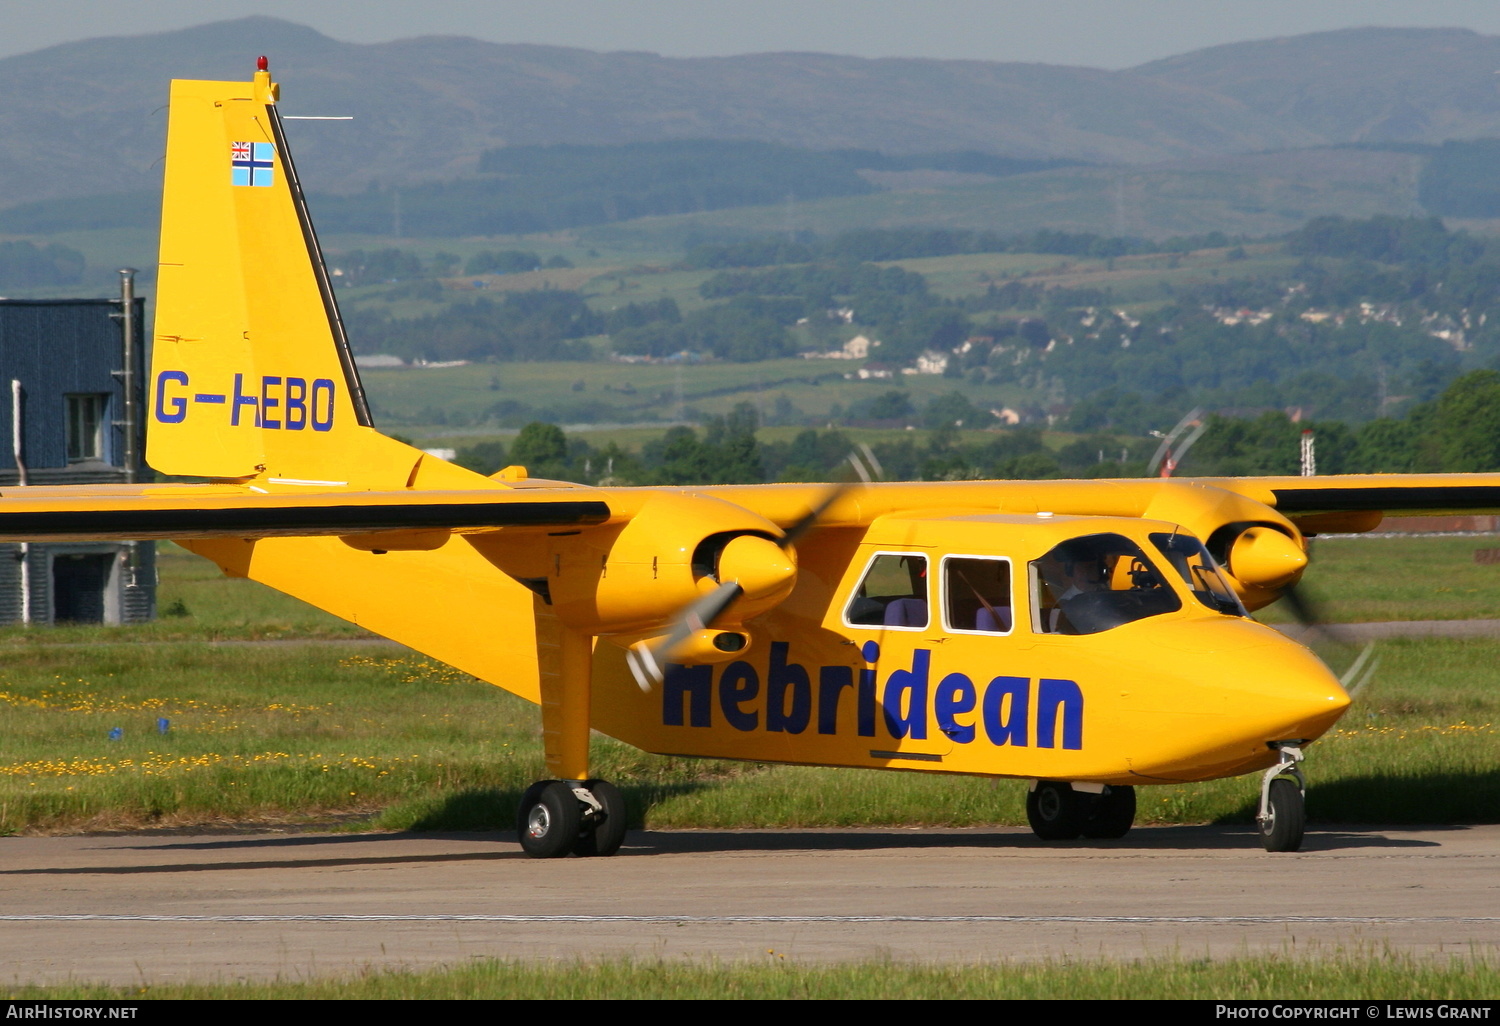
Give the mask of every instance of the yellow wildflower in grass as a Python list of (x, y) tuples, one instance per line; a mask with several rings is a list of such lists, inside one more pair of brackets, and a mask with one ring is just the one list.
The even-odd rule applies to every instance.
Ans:
[(400, 765), (417, 761), (418, 756), (389, 758), (378, 760), (361, 756), (342, 756), (332, 761), (318, 753), (267, 752), (251, 755), (223, 755), (216, 753), (174, 756), (149, 751), (144, 759), (123, 758), (112, 760), (95, 757), (79, 757), (68, 759), (40, 759), (0, 766), (0, 776), (19, 777), (61, 777), (136, 774), (151, 776), (178, 774), (218, 767), (245, 767), (261, 764), (300, 762), (328, 773), (335, 769), (354, 769), (374, 772), (377, 777), (387, 775)]
[[(134, 712), (147, 712), (174, 717), (205, 715), (227, 716), (252, 712), (288, 714), (297, 719), (309, 714), (329, 712), (335, 708), (332, 702), (315, 705), (280, 702), (240, 707), (188, 698), (169, 699), (157, 697), (131, 699), (123, 696), (108, 696), (85, 690), (94, 687), (90, 682), (82, 680), (70, 682), (57, 678), (58, 684), (45, 686), (38, 694), (27, 694), (22, 689), (0, 690), (0, 704), (16, 708), (89, 714), (116, 714)], [(228, 725), (210, 720), (208, 725), (174, 724), (177, 729), (217, 732), (239, 729), (239, 722)]]
[(1324, 742), (1378, 738), (1400, 741), (1423, 736), (1441, 736), (1446, 737), (1475, 736), (1495, 733), (1493, 725), (1489, 723), (1474, 725), (1462, 721), (1446, 726), (1425, 725), (1414, 727), (1370, 723), (1355, 727), (1338, 727), (1324, 736)]
[(473, 676), (448, 665), (430, 660), (399, 657), (381, 658), (359, 655), (340, 660), (339, 665), (345, 668), (380, 670), (404, 684), (435, 684), (446, 685), (484, 683)]

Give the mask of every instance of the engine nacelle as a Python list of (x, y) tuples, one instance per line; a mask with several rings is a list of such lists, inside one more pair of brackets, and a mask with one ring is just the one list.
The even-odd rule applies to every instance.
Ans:
[(1206, 547), (1223, 568), (1237, 594), (1248, 609), (1257, 609), (1274, 602), (1285, 588), (1296, 583), (1307, 565), (1306, 548), (1302, 532), (1286, 517), (1263, 502), (1204, 483), (1181, 480), (1160, 488), (1144, 515), (1181, 524), (1205, 542)]
[(1228, 551), (1228, 573), (1249, 588), (1260, 589), (1279, 589), (1296, 582), (1307, 565), (1307, 556), (1301, 545), (1294, 539), (1271, 527), (1253, 526), (1241, 532), (1230, 545)]
[(561, 547), (546, 579), (551, 600), (561, 619), (570, 626), (597, 635), (647, 635), (674, 623), (687, 607), (725, 582), (737, 581), (745, 592), (728, 610), (720, 629), (729, 629), (781, 602), (796, 582), (795, 556), (775, 543), (782, 531), (766, 518), (724, 500), (691, 493), (662, 493), (652, 496), (603, 551), (584, 544)]

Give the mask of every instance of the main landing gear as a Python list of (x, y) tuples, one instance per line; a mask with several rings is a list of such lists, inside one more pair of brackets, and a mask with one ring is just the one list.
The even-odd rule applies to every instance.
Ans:
[(1294, 852), (1299, 850), (1304, 836), (1305, 818), (1304, 804), (1305, 781), (1297, 765), (1305, 757), (1296, 743), (1281, 743), (1276, 745), (1281, 758), (1278, 764), (1266, 771), (1262, 780), (1260, 804), (1257, 822), (1264, 849), (1270, 852)]
[(538, 781), (526, 789), (516, 812), (516, 825), (522, 850), (533, 858), (559, 858), (567, 856), (612, 856), (620, 849), (627, 827), (627, 811), (622, 794), (611, 782), (591, 777), (589, 759), (593, 637), (562, 623), (550, 601), (537, 594), (533, 606), (536, 630), (538, 689), (546, 770), (554, 779)]
[(615, 855), (622, 843), (626, 832), (627, 816), (623, 795), (613, 784), (600, 778), (581, 781), (548, 780), (534, 783), (524, 793), (518, 808), (516, 825), (521, 846), (528, 855), (537, 858), (558, 858), (573, 854), (583, 857)]
[(1100, 790), (1084, 790), (1091, 785), (1075, 786), (1065, 782), (1038, 780), (1027, 794), (1027, 817), (1034, 833), (1043, 840), (1072, 840), (1081, 836), (1092, 839), (1119, 839), (1131, 829), (1136, 809), (1136, 798), (1133, 786), (1092, 785)]

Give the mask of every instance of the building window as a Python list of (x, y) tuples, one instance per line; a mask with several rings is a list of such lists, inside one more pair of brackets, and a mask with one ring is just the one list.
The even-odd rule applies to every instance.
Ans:
[(103, 459), (103, 432), (108, 396), (92, 394), (71, 394), (66, 396), (67, 411), (66, 432), (67, 458), (72, 462)]

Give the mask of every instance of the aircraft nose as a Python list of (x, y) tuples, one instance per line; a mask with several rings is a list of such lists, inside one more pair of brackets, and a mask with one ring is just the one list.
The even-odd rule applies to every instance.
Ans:
[(1263, 768), (1276, 760), (1272, 747), (1277, 742), (1314, 740), (1330, 729), (1349, 707), (1350, 699), (1332, 672), (1308, 649), (1253, 621), (1225, 617), (1216, 620), (1166, 624), (1151, 636), (1156, 665), (1175, 668), (1162, 674), (1142, 736), (1157, 726), (1153, 747), (1143, 747), (1137, 772), (1164, 779), (1209, 779)]
[(1326, 732), (1348, 709), (1351, 699), (1332, 672), (1309, 650), (1291, 641), (1278, 638), (1255, 652), (1242, 666), (1240, 690), (1256, 710), (1246, 721), (1254, 724), (1259, 739), (1269, 742), (1296, 739), (1314, 739)]

